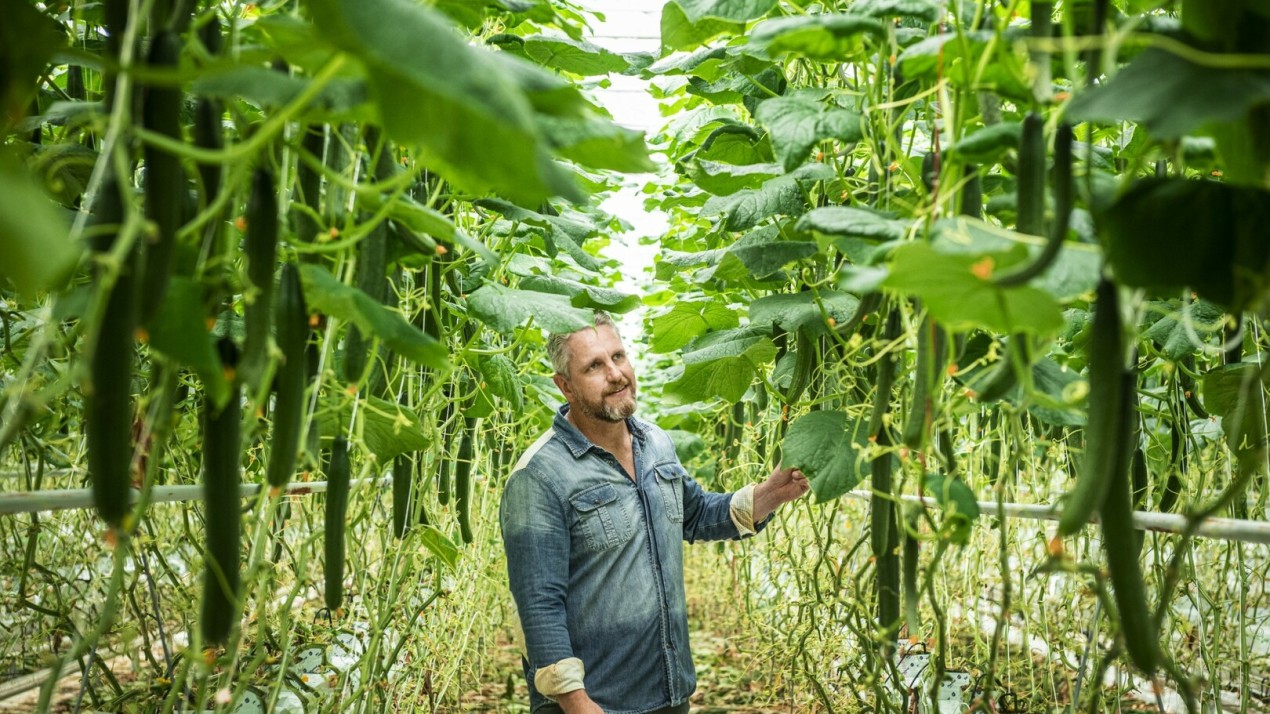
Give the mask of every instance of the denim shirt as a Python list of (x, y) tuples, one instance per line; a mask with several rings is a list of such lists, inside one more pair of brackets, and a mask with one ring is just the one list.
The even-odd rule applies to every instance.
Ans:
[(706, 493), (681, 466), (669, 436), (657, 426), (629, 417), (637, 479), (633, 482), (614, 456), (591, 442), (565, 418), (569, 405), (562, 406), (551, 427), (518, 462), (503, 493), (500, 514), (510, 585), (522, 625), (532, 713), (549, 702), (534, 686), (534, 672), (569, 658), (580, 658), (585, 668), (585, 690), (609, 714), (637, 714), (686, 702), (695, 689), (696, 678), (689, 645), (683, 576), (683, 542), (741, 537), (729, 513), (731, 494)]

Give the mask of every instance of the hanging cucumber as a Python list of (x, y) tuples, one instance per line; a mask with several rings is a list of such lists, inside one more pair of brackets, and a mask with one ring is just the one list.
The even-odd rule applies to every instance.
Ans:
[[(131, 389), (135, 358), (134, 333), (138, 325), (135, 246), (124, 259), (111, 287), (101, 296), (106, 302), (89, 356), (89, 380), (84, 389), (85, 407), (84, 420), (87, 445), (87, 461), (94, 505), (98, 513), (109, 526), (119, 530), (130, 507), (133, 411)], [(96, 196), (93, 223), (101, 232), (93, 239), (93, 249), (100, 256), (108, 254), (114, 246), (125, 212), (119, 185), (112, 174), (108, 174)], [(99, 283), (106, 278), (100, 272), (96, 278)]]
[(250, 393), (254, 393), (266, 368), (273, 311), (273, 278), (276, 260), (278, 232), (278, 206), (274, 177), (267, 168), (261, 167), (254, 172), (245, 213), (246, 226), (244, 238), (244, 251), (246, 258), (246, 280), (243, 287), (245, 302), (243, 313), (245, 331), (244, 350), (241, 362), (244, 381)]
[(333, 611), (341, 607), (343, 599), (343, 588), (345, 557), (344, 539), (346, 523), (346, 515), (350, 486), (350, 464), (347, 440), (341, 436), (335, 438), (331, 454), (327, 477), (328, 483), (324, 518), (325, 582), (324, 599), (326, 607)]
[(806, 329), (798, 328), (796, 337), (795, 364), (790, 378), (790, 382), (784, 396), (784, 402), (791, 405), (797, 403), (810, 383), (812, 373), (815, 368), (817, 360), (817, 352), (816, 347)]
[(964, 169), (965, 182), (961, 188), (959, 214), (975, 218), (981, 218), (983, 209), (982, 185), (978, 170), (975, 165), (967, 165)]
[(471, 501), (472, 494), (471, 475), (474, 463), (474, 439), (477, 420), (469, 417), (464, 417), (457, 456), (455, 460), (455, 492), (461, 538), (466, 545), (474, 542), (470, 523)]
[[(178, 156), (147, 143), (144, 148), (146, 216), (154, 225), (154, 233), (145, 250), (141, 292), (141, 320), (146, 323), (157, 313), (166, 293), (173, 267), (177, 231), (183, 221), (182, 214), (187, 198), (186, 178)], [(183, 95), (179, 87), (155, 85), (147, 88), (143, 95), (142, 122), (147, 130), (178, 141), (182, 139), (181, 110)], [(171, 71), (177, 68), (181, 46), (179, 35), (169, 30), (162, 30), (152, 39), (147, 61), (148, 66), (157, 71)]]
[(1018, 383), (1018, 374), (1015, 363), (1016, 352), (1024, 365), (1031, 365), (1030, 342), (1026, 333), (1017, 333), (1005, 344), (1001, 357), (991, 373), (984, 378), (983, 382), (977, 385), (976, 399), (981, 402), (996, 401), (1005, 397)]
[(283, 267), (280, 279), (276, 319), (277, 329), (276, 342), (285, 362), (277, 369), (275, 377), (276, 392), (267, 476), (268, 485), (279, 488), (285, 486), (293, 474), (300, 443), (305, 407), (304, 395), (308, 380), (306, 360), (306, 348), (309, 334), (308, 315), (298, 271), (294, 264), (288, 262)]
[(437, 424), (437, 432), (441, 435), (440, 447), (437, 451), (438, 501), (441, 505), (446, 505), (450, 502), (451, 490), (451, 474), (454, 464), (447, 454), (449, 444), (453, 442), (453, 426), (454, 406), (453, 387), (452, 383), (448, 382), (442, 387), (442, 399), (444, 403)]
[[(296, 168), (296, 179), (300, 202), (307, 210), (298, 210), (295, 214), (295, 227), (296, 237), (300, 242), (311, 243), (316, 238), (320, 225), (318, 219), (321, 214), (320, 194), (322, 175), (308, 163), (299, 159)], [(326, 127), (322, 124), (310, 124), (305, 126), (301, 142), (301, 149), (311, 155), (319, 162), (323, 160), (326, 142)]]
[[(900, 588), (899, 529), (894, 499), (890, 498), (893, 487), (893, 456), (889, 451), (892, 442), (885, 424), (885, 416), (889, 411), (896, 359), (892, 355), (884, 357), (877, 362), (876, 390), (870, 418), (870, 434), (881, 451), (870, 463), (873, 494), (871, 498), (870, 517), (871, 546), (876, 566), (876, 588), (878, 625), (884, 629), (892, 628), (900, 618)], [(887, 321), (884, 336), (885, 343), (890, 344), (898, 337), (900, 330), (900, 311), (892, 307)]]
[(1038, 113), (1032, 111), (1026, 115), (1023, 122), (1018, 153), (1018, 170), (1016, 191), (1017, 205), (1016, 228), (1018, 232), (1033, 235), (1042, 235), (1044, 226), (1043, 215), (1044, 208), (1045, 146), (1043, 130), (1043, 120)]
[[(1054, 191), (1055, 201), (1055, 219), (1042, 252), (1032, 261), (1021, 268), (994, 277), (994, 283), (1001, 288), (1022, 285), (1044, 273), (1051, 265), (1061, 250), (1067, 235), (1074, 203), (1074, 189), (1072, 173), (1074, 135), (1071, 125), (1064, 122), (1059, 127), (1055, 137)], [(1020, 176), (1020, 204), (1023, 199), (1024, 185)], [(1040, 219), (1028, 218), (1036, 224), (1029, 227), (1040, 228)], [(1023, 212), (1020, 208), (1019, 226), (1023, 226)], [(1043, 210), (1043, 190), (1040, 201), (1041, 208), (1031, 210)], [(1024, 173), (1022, 157), (1020, 163), (1020, 174)], [(1025, 135), (1029, 127), (1025, 120), (1024, 129)], [(1041, 165), (1043, 170), (1044, 159), (1042, 154)], [(1025, 140), (1035, 140), (1025, 136)]]
[(920, 450), (924, 444), (935, 407), (935, 396), (940, 393), (945, 375), (944, 364), (946, 360), (946, 334), (941, 326), (927, 315), (919, 326), (912, 398), (902, 434), (903, 443), (912, 449)]
[[(1138, 533), (1133, 526), (1131, 481), (1127, 468), (1118, 473), (1110, 473), (1106, 496), (1099, 509), (1103, 538), (1114, 597), (1119, 613), (1124, 643), (1130, 659), (1138, 668), (1149, 676), (1159, 667), (1161, 657), (1156, 624), (1148, 608), (1137, 543)], [(1126, 451), (1133, 448), (1131, 440), (1136, 430), (1136, 373), (1130, 370), (1120, 375), (1119, 393), (1121, 406), (1122, 419), (1113, 432), (1113, 438)], [(1121, 465), (1127, 466), (1128, 458), (1118, 458)]]
[(421, 507), (422, 503), (417, 503), (418, 493), (414, 487), (415, 469), (415, 456), (400, 454), (393, 461), (393, 491), (392, 495), (393, 531), (397, 538), (404, 538), (412, 522), (412, 510), (417, 509), (420, 514), (419, 522), (426, 525), (426, 518)]
[(902, 544), (901, 575), (903, 600), (906, 620), (910, 637), (915, 636), (920, 629), (919, 608), (919, 600), (918, 564), (920, 551), (920, 542), (913, 534), (917, 529), (919, 521), (918, 513), (909, 514), (908, 529), (900, 533)]
[[(240, 469), (242, 412), (239, 382), (235, 378), (226, 405), (218, 411), (209, 400), (205, 400), (203, 411), (203, 494), (206, 530), (206, 552), (204, 563), (201, 631), (204, 644), (224, 644), (238, 619), (239, 599), (241, 528)], [(217, 343), (223, 366), (231, 371), (238, 361), (233, 341), (226, 338)]]
[(1098, 283), (1088, 350), (1089, 390), (1088, 420), (1085, 429), (1085, 451), (1076, 485), (1068, 497), (1059, 521), (1058, 533), (1064, 536), (1072, 535), (1082, 528), (1105, 499), (1116, 465), (1118, 450), (1124, 448), (1117, 436), (1122, 410), (1122, 390), (1119, 385), (1123, 371), (1124, 353), (1117, 287), (1105, 277)]
[[(383, 303), (388, 292), (387, 268), (387, 234), (385, 224), (381, 223), (373, 229), (370, 234), (359, 243), (356, 276), (357, 288), (379, 303)], [(350, 384), (359, 384), (367, 371), (368, 362), (374, 357), (371, 351), (372, 337), (365, 335), (354, 325), (350, 325), (345, 338), (343, 357), (343, 379)]]

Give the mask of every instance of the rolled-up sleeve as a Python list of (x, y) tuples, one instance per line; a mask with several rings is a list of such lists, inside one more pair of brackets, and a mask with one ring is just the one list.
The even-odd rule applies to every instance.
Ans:
[(562, 502), (531, 469), (520, 469), (509, 478), (500, 506), (500, 522), (506, 556), (510, 589), (515, 601), (522, 628), (531, 677), (542, 695), (553, 696), (582, 688), (582, 662), (574, 657), (567, 626), (567, 595), (570, 549), (567, 515)]

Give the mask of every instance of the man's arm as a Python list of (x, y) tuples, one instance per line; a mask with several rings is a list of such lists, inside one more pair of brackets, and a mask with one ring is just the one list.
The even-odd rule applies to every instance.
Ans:
[[(526, 655), (533, 673), (535, 688), (542, 694), (557, 700), (576, 691), (582, 691), (582, 700), (575, 695), (569, 699), (581, 706), (589, 701), (583, 689), (583, 663), (574, 657), (567, 627), (568, 566), (570, 549), (567, 514), (560, 501), (532, 471), (526, 470), (512, 474), (505, 489), (500, 510), (500, 521), (508, 567), (509, 583), (524, 633)], [(583, 707), (578, 712), (600, 711)], [(573, 714), (572, 710), (560, 702), (567, 713)]]
[(808, 492), (811, 486), (803, 473), (798, 469), (777, 467), (766, 481), (755, 486), (753, 496), (753, 522), (758, 523), (764, 520), (783, 504), (795, 500)]

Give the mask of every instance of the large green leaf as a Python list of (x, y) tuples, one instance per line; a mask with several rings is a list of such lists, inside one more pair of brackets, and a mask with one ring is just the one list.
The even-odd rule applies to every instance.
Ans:
[(800, 469), (807, 477), (817, 501), (822, 502), (838, 498), (855, 487), (862, 477), (860, 451), (867, 442), (868, 428), (866, 421), (852, 418), (840, 411), (821, 410), (803, 415), (792, 422), (782, 443), (782, 466)]
[(592, 76), (625, 72), (629, 66), (628, 60), (621, 55), (582, 40), (576, 40), (566, 37), (543, 35), (532, 35), (524, 38), (521, 50), (527, 58), (543, 66), (582, 76)]
[[(234, 64), (212, 70), (201, 76), (191, 86), (195, 94), (231, 100), (240, 98), (261, 108), (272, 109), (287, 105), (311, 85), (311, 79), (287, 74), (262, 66)], [(334, 113), (346, 112), (367, 100), (367, 89), (364, 81), (352, 79), (340, 79), (329, 82), (309, 105), (308, 109)]]
[(1142, 336), (1159, 344), (1161, 353), (1170, 360), (1178, 361), (1195, 354), (1204, 344), (1211, 344), (1213, 338), (1221, 335), (1225, 321), (1225, 313), (1213, 304), (1202, 300), (1184, 305), (1181, 300), (1153, 301), (1145, 304)]
[(223, 407), (229, 396), (229, 389), (215, 345), (216, 339), (207, 329), (206, 320), (209, 314), (203, 303), (204, 289), (197, 281), (181, 276), (174, 276), (170, 280), (164, 299), (156, 315), (146, 327), (150, 348), (191, 369), (200, 377), (216, 409)]
[(854, 14), (815, 14), (771, 19), (758, 24), (749, 35), (749, 43), (745, 50), (766, 57), (776, 58), (786, 53), (794, 53), (813, 60), (839, 62), (858, 55), (864, 47), (863, 39), (865, 35), (885, 36), (885, 27), (879, 20)]
[(566, 171), (553, 163), (535, 124), (531, 103), (489, 51), (469, 45), (444, 16), (433, 10), (404, 0), (307, 0), (317, 28), (330, 42), (362, 60), (384, 129), (396, 141), (418, 147), (423, 160), (470, 191), (480, 193), (493, 190), (527, 205), (537, 205), (558, 194), (577, 201), (583, 198)]
[(850, 143), (859, 141), (862, 136), (862, 120), (858, 113), (825, 103), (817, 93), (802, 93), (768, 99), (759, 104), (755, 113), (757, 120), (768, 129), (777, 158), (787, 171), (791, 171), (805, 161), (812, 147), (821, 140), (834, 139)]
[(467, 299), (467, 307), (472, 314), (496, 331), (505, 334), (532, 319), (536, 327), (555, 333), (569, 333), (593, 325), (593, 311), (574, 307), (568, 296), (508, 288), (496, 283), (488, 283), (469, 295)]
[(740, 190), (757, 188), (764, 182), (784, 173), (783, 169), (779, 164), (765, 163), (758, 163), (746, 165), (737, 165), (698, 158), (689, 165), (689, 175), (697, 186), (714, 195), (730, 195)]
[(555, 117), (539, 116), (537, 122), (556, 154), (584, 166), (595, 169), (605, 169), (622, 172), (647, 172), (656, 170), (656, 166), (649, 157), (643, 133), (637, 130), (625, 128), (607, 119), (592, 116), (586, 117)]
[(744, 395), (754, 378), (760, 365), (773, 360), (777, 350), (769, 336), (743, 328), (707, 334), (692, 344), (691, 350), (683, 354), (684, 372), (676, 379), (666, 384), (664, 389), (667, 396), (685, 402), (706, 401), (718, 397), (730, 402), (736, 402)]
[[(940, 252), (979, 255), (992, 252), (998, 253), (995, 269), (1004, 272), (1009, 265), (1003, 258), (1010, 253), (1020, 262), (1031, 261), (1043, 252), (1045, 239), (1005, 230), (985, 221), (964, 217), (937, 220), (933, 228), (932, 243)], [(1092, 291), (1096, 286), (1102, 266), (1102, 255), (1096, 246), (1068, 241), (1046, 271), (1028, 283), (1060, 300), (1072, 299)]]
[(617, 313), (626, 313), (642, 304), (639, 296), (610, 288), (589, 285), (564, 278), (546, 275), (536, 275), (522, 279), (518, 287), (522, 289), (568, 296), (573, 307), (597, 309)]
[(79, 259), (81, 248), (70, 239), (67, 221), (19, 163), (5, 152), (0, 152), (0, 276), (7, 277), (22, 295), (33, 296), (40, 291), (57, 287), (69, 277)]
[(22, 117), (28, 109), (30, 101), (40, 84), (37, 80), (46, 69), (46, 65), (53, 55), (66, 46), (66, 32), (62, 25), (27, 2), (12, 2), (4, 5), (4, 22), (0, 24), (0, 126), (7, 136), (11, 120)]
[(1259, 364), (1241, 362), (1218, 367), (1204, 375), (1202, 383), (1203, 404), (1214, 414), (1219, 415), (1228, 446), (1245, 468), (1265, 473), (1267, 445), (1267, 422), (1270, 416), (1267, 410), (1266, 377), (1258, 378), (1261, 369)]
[(1270, 75), (1262, 71), (1240, 68), (1224, 68), (1199, 65), (1163, 49), (1149, 48), (1120, 70), (1108, 82), (1076, 95), (1068, 107), (1067, 116), (1072, 121), (1118, 122), (1129, 121), (1140, 123), (1157, 139), (1175, 139), (1209, 124), (1242, 120), (1252, 107), (1270, 102)]
[(799, 168), (791, 173), (766, 181), (758, 189), (744, 189), (730, 195), (713, 197), (707, 201), (703, 209), (705, 215), (723, 215), (722, 226), (725, 230), (736, 231), (749, 229), (764, 219), (777, 215), (799, 215), (806, 209), (806, 200), (801, 182), (807, 182), (832, 179), (836, 176), (832, 168), (823, 164), (814, 163)]
[[(783, 93), (786, 87), (786, 81), (783, 71), (766, 63), (761, 66), (748, 67), (729, 62), (727, 68), (715, 81), (708, 81), (700, 77), (690, 77), (685, 89), (688, 93), (706, 98), (716, 104), (740, 104), (758, 100)], [(756, 64), (756, 60), (745, 58)]]
[(497, 256), (482, 243), (469, 236), (455, 225), (451, 219), (437, 210), (424, 206), (405, 196), (401, 196), (390, 202), (388, 216), (417, 232), (426, 234), (436, 239), (469, 249), (476, 253), (489, 265), (495, 265), (499, 262)]
[(1045, 335), (1057, 332), (1064, 325), (1062, 313), (1056, 301), (1044, 291), (1027, 286), (1005, 289), (998, 287), (989, 279), (995, 262), (1002, 254), (950, 254), (940, 252), (926, 242), (916, 242), (903, 245), (895, 251), (884, 286), (895, 290), (920, 297), (932, 316), (950, 330), (959, 331), (978, 327), (1001, 333), (1023, 332)]
[(663, 47), (675, 50), (686, 50), (691, 49), (724, 33), (740, 34), (744, 31), (745, 23), (709, 17), (694, 21), (688, 17), (678, 2), (670, 1), (663, 5), (660, 23), (661, 43)]
[(492, 394), (508, 402), (514, 414), (518, 414), (522, 411), (524, 406), (523, 389), (515, 366), (507, 356), (501, 354), (481, 356), (479, 360), (479, 368), (486, 387)]
[(444, 345), (410, 324), (398, 313), (386, 307), (357, 288), (345, 285), (323, 267), (315, 264), (303, 264), (300, 269), (306, 302), (310, 310), (333, 316), (356, 326), (363, 334), (374, 336), (395, 352), (422, 365), (440, 369), (449, 369), (448, 351)]
[[(939, 33), (911, 45), (901, 53), (897, 61), (897, 76), (905, 82), (918, 79), (933, 82), (942, 77), (956, 86), (972, 85), (977, 89), (990, 88), (1010, 98), (1031, 100), (1030, 74), (1026, 71), (1027, 57), (1016, 45), (1016, 41), (1025, 30), (1010, 27), (1002, 33), (1004, 41), (992, 30)], [(986, 53), (989, 59), (986, 63), (983, 58)]]
[(940, 526), (940, 532), (956, 545), (965, 545), (968, 541), (974, 522), (980, 515), (980, 510), (973, 491), (959, 477), (940, 474), (927, 474), (924, 483), (925, 489), (934, 496), (943, 513), (943, 521)]
[(691, 22), (697, 22), (708, 18), (739, 22), (746, 22), (761, 17), (769, 12), (776, 4), (776, 0), (671, 0), (678, 5)]
[(850, 238), (862, 238), (878, 241), (890, 241), (903, 239), (909, 231), (909, 224), (905, 221), (892, 218), (871, 209), (845, 206), (829, 206), (814, 209), (800, 217), (794, 229), (800, 231), (811, 231), (834, 238), (842, 251), (847, 252), (837, 239)]
[(725, 305), (713, 299), (683, 299), (678, 301), (667, 311), (651, 318), (652, 334), (650, 348), (653, 352), (664, 353), (678, 350), (706, 332), (726, 330), (737, 327), (739, 323), (739, 315)]
[(935, 22), (939, 19), (943, 3), (936, 0), (857, 0), (850, 5), (852, 13), (872, 17), (911, 17), (929, 24)]
[(950, 154), (967, 163), (982, 163), (987, 164), (996, 163), (1009, 149), (1018, 149), (1022, 128), (1021, 122), (1000, 122), (976, 130), (966, 135), (950, 148)]
[(762, 279), (771, 277), (789, 263), (813, 256), (819, 251), (815, 242), (787, 239), (782, 225), (770, 225), (751, 231), (727, 249), (727, 256), (733, 256), (740, 261), (754, 278)]
[(1187, 288), (1230, 312), (1239, 312), (1261, 300), (1270, 281), (1270, 239), (1265, 228), (1270, 222), (1270, 192), (1210, 181), (1153, 178), (1138, 180), (1099, 216), (1106, 242), (1107, 258), (1121, 284), (1145, 289), (1153, 296), (1171, 298)]
[(826, 322), (826, 317), (838, 325), (847, 322), (858, 309), (859, 299), (848, 293), (830, 290), (820, 290), (818, 296), (811, 292), (783, 293), (764, 296), (752, 302), (749, 309), (750, 323), (766, 325), (774, 324), (789, 333), (802, 329), (813, 335), (826, 335), (831, 326)]
[[(394, 457), (400, 454), (424, 450), (430, 446), (430, 440), (424, 432), (419, 415), (413, 411), (393, 402), (372, 396), (363, 398), (357, 406), (358, 422), (356, 426), (368, 450), (375, 455), (379, 464), (389, 464)], [(345, 434), (353, 417), (354, 400), (341, 393), (323, 400), (318, 413), (318, 424), (321, 434), (327, 438)]]

